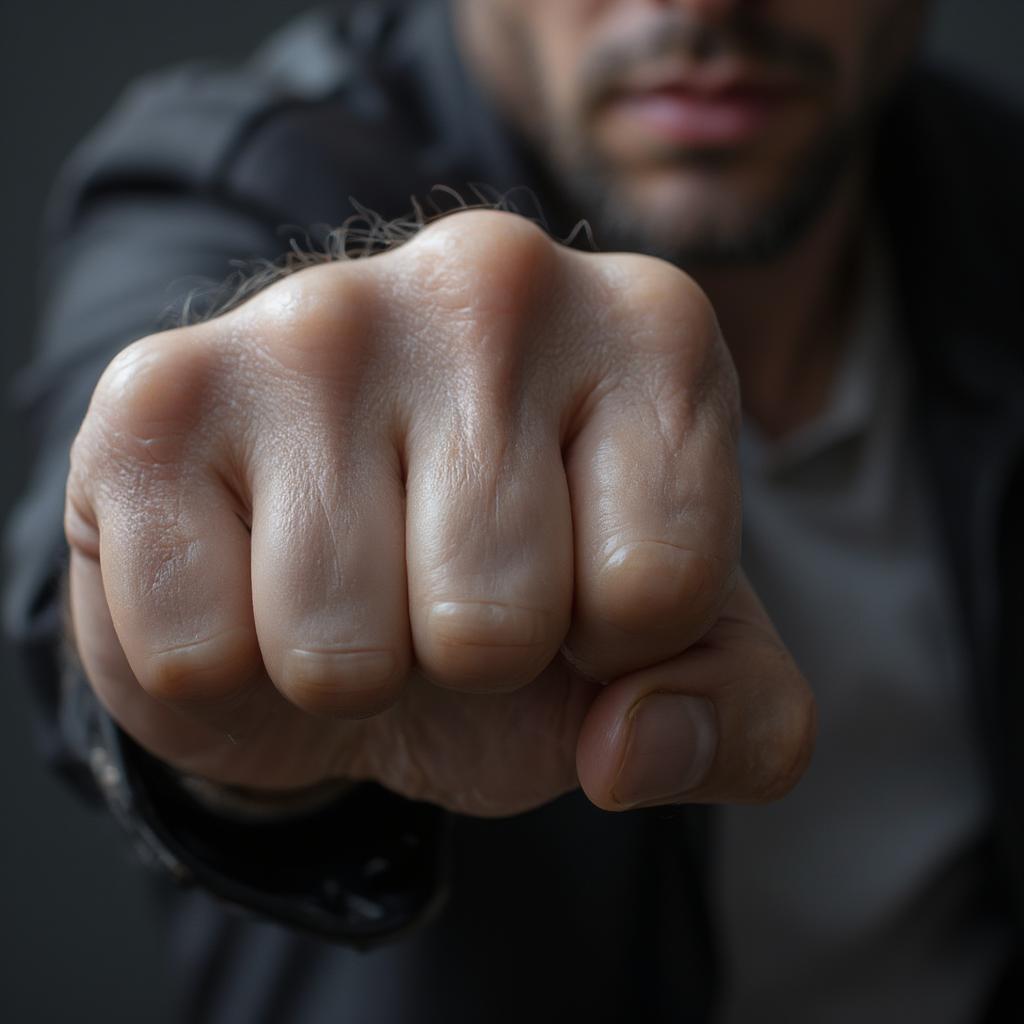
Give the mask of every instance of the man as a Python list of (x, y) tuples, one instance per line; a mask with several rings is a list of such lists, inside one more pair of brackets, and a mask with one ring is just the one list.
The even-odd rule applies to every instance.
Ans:
[[(191, 1020), (904, 1020), (1003, 1020), (1019, 1013), (1021, 886), (1019, 611), (1022, 421), (1016, 120), (944, 82), (909, 76), (921, 5), (878, 1), (465, 3), (353, 4), (303, 23), (238, 73), (189, 70), (141, 87), (72, 162), (60, 192), (50, 306), (37, 367), (46, 453), (15, 529), (11, 614), (70, 767), (87, 765), (116, 810), (169, 872), (292, 929), (227, 916), (201, 895), (174, 904)], [(389, 234), (412, 239), (381, 255), (267, 272), (188, 326), (151, 333), (190, 275), (220, 276), (231, 259), (278, 256), (281, 226), (343, 223), (350, 195), (370, 210), (367, 250)], [(462, 212), (419, 230), (387, 222), (439, 184), (470, 195), (475, 181), (491, 196), (527, 186), (556, 238), (586, 215), (599, 247), (659, 255), (692, 273), (711, 303), (678, 270), (649, 256), (569, 251), (505, 211)], [(783, 797), (808, 767), (816, 727), (810, 692), (756, 596), (756, 587), (814, 691), (820, 724), (816, 758), (800, 787), (771, 807), (721, 806)], [(58, 685), (64, 482), (70, 653)], [(743, 570), (739, 570), (739, 472), (746, 488)], [(326, 236), (330, 252), (359, 240), (345, 231)], [(734, 366), (743, 394), (739, 452)]]

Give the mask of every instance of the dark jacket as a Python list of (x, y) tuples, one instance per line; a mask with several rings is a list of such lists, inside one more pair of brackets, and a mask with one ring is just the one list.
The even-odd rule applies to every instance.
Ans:
[[(69, 162), (57, 188), (48, 231), (47, 305), (34, 361), (20, 387), (40, 447), (34, 475), (8, 532), (7, 625), (23, 654), (38, 705), (41, 740), (53, 762), (86, 793), (103, 792), (149, 856), (194, 890), (170, 897), (189, 1021), (335, 1021), (704, 1020), (714, 997), (717, 958), (703, 894), (715, 817), (704, 807), (605, 814), (576, 793), (534, 812), (498, 822), (459, 818), (369, 786), (317, 815), (283, 826), (234, 824), (203, 812), (101, 712), (78, 671), (61, 656), (60, 581), (67, 554), (61, 526), (68, 449), (101, 370), (123, 345), (168, 323), (198, 279), (223, 279), (236, 259), (274, 258), (315, 225), (337, 225), (352, 213), (350, 196), (387, 218), (403, 215), (437, 183), (497, 195), (524, 184), (534, 191), (554, 233), (566, 235), (574, 218), (543, 171), (472, 86), (457, 58), (444, 4), (355, 0), (336, 12), (304, 19), (241, 69), (192, 65), (137, 84)], [(992, 889), (1019, 927), (1024, 920), (1024, 672), (1019, 630), (1024, 621), (1024, 287), (1024, 135), (1019, 118), (963, 87), (922, 72), (914, 75), (890, 112), (876, 151), (876, 199), (890, 240), (912, 352), (919, 442), (942, 521), (972, 655), (971, 687), (997, 805), (990, 849)], [(1017, 1019), (1023, 1005), (1020, 957), (993, 1005), (991, 1020)], [(225, 913), (224, 902), (255, 911), (250, 919)], [(518, 192), (517, 206), (536, 214), (528, 193)]]

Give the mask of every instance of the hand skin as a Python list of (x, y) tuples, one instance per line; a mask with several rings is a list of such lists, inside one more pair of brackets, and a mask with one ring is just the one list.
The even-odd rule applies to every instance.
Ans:
[(735, 373), (708, 302), (690, 279), (663, 261), (632, 254), (587, 254), (560, 247), (522, 217), (473, 210), (444, 218), (386, 255), (304, 269), (213, 321), (148, 337), (119, 353), (103, 375), (72, 450), (66, 509), (74, 640), (93, 688), (117, 721), (147, 749), (182, 771), (232, 785), (284, 792), (330, 779), (374, 780), (404, 796), (480, 817), (519, 813), (581, 786), (594, 805), (609, 810), (660, 803), (769, 800), (783, 795), (801, 776), (812, 751), (816, 717), (809, 690), (738, 567), (740, 499), (735, 450), (739, 410)]

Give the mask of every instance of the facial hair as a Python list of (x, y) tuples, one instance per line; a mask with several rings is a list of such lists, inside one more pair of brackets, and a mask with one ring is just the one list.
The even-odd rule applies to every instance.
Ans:
[[(808, 89), (833, 90), (840, 74), (833, 54), (821, 43), (775, 25), (758, 12), (742, 8), (729, 17), (711, 22), (675, 8), (647, 24), (643, 34), (624, 41), (616, 40), (594, 53), (581, 70), (580, 103), (567, 124), (554, 126), (545, 148), (553, 157), (553, 172), (567, 196), (590, 222), (600, 248), (648, 252), (684, 266), (736, 265), (769, 260), (783, 253), (801, 239), (829, 203), (843, 177), (865, 149), (877, 106), (868, 98), (854, 111), (834, 115), (825, 129), (794, 159), (782, 175), (783, 191), (744, 206), (742, 196), (729, 197), (722, 189), (721, 201), (700, 209), (680, 209), (678, 218), (660, 212), (654, 216), (628, 194), (614, 165), (599, 151), (589, 130), (595, 115), (631, 70), (676, 54), (692, 65), (733, 57), (766, 70), (779, 70)], [(663, 154), (664, 166), (697, 176), (724, 175), (742, 154), (730, 149), (676, 150)]]

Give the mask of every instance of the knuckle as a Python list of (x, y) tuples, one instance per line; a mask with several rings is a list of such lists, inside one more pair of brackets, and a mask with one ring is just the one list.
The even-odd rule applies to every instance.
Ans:
[(366, 326), (373, 321), (375, 292), (373, 275), (357, 262), (341, 262), (311, 267), (287, 277), (262, 291), (238, 311), (239, 321), (232, 333), (237, 347), (248, 353), (254, 347), (281, 370), (306, 377), (334, 379), (348, 375), (361, 360), (372, 333)]
[(643, 540), (628, 542), (617, 547), (604, 563), (596, 590), (596, 616), (623, 632), (640, 634), (668, 628), (683, 629), (697, 637), (710, 628), (725, 596), (730, 577), (720, 560), (664, 541)]
[(70, 539), (73, 533), (77, 534), (87, 525), (91, 531), (95, 529), (95, 515), (91, 506), (96, 480), (102, 467), (97, 465), (95, 435), (87, 420), (79, 429), (72, 443), (69, 453), (69, 468), (65, 491), (65, 502), (64, 523), (66, 533)]
[(619, 317), (629, 322), (630, 331), (625, 335), (633, 348), (658, 356), (676, 357), (679, 370), (690, 368), (688, 376), (706, 367), (719, 369), (723, 356), (727, 354), (716, 314), (707, 295), (688, 274), (657, 258), (633, 254), (613, 256)]
[(432, 248), (439, 248), (444, 255), (455, 258), (468, 254), (473, 257), (486, 254), (498, 259), (521, 257), (528, 259), (540, 257), (555, 245), (548, 235), (534, 222), (518, 214), (495, 210), (464, 210), (441, 218), (428, 225), (417, 237), (412, 245), (429, 243)]
[(463, 688), (496, 689), (517, 687), (531, 680), (550, 659), (559, 628), (554, 614), (546, 610), (521, 606), (499, 601), (438, 601), (429, 609), (427, 618), (429, 651), (427, 659), (434, 674)]
[(143, 429), (187, 421), (200, 404), (209, 378), (210, 362), (207, 347), (197, 343), (191, 327), (142, 338), (120, 352), (108, 366), (97, 388), (97, 397), (119, 422)]
[(183, 328), (139, 340), (120, 352), (108, 366), (97, 385), (90, 408), (74, 448), (75, 459), (87, 453), (94, 455), (98, 445), (105, 452), (132, 459), (143, 464), (159, 464), (175, 460), (180, 450), (182, 440), (196, 428), (206, 409), (212, 377), (209, 348), (198, 341), (193, 328)]
[(401, 690), (403, 671), (402, 661), (395, 652), (386, 648), (340, 650), (336, 649), (297, 648), (287, 652), (275, 677), (279, 689), (292, 704), (309, 714), (358, 718), (372, 716), (384, 710), (396, 701)]
[(615, 254), (607, 271), (614, 278), (618, 329), (615, 335), (627, 344), (629, 357), (643, 356), (642, 365), (652, 367), (660, 405), (682, 405), (685, 420), (692, 421), (700, 412), (712, 411), (737, 434), (740, 420), (740, 401), (738, 377), (710, 300), (696, 282), (681, 270), (661, 260), (636, 254)]
[(433, 306), (449, 312), (462, 312), (468, 316), (520, 315), (546, 293), (558, 256), (558, 246), (537, 224), (519, 215), (495, 210), (469, 210), (452, 214), (432, 223), (398, 253), (415, 261), (423, 292)]
[(73, 464), (72, 472), (66, 494), (63, 523), (65, 537), (70, 548), (97, 560), (99, 556), (99, 527), (95, 516), (84, 500), (79, 486), (75, 484), (75, 477), (82, 475), (75, 469)]
[(656, 347), (668, 345), (676, 349), (682, 341), (699, 348), (712, 345), (718, 336), (717, 319), (709, 299), (692, 277), (670, 263), (654, 257), (630, 253), (611, 256), (604, 269), (611, 275), (620, 313), (644, 328), (639, 334), (638, 341)]
[(545, 642), (548, 615), (540, 610), (494, 601), (473, 601), (465, 602), (443, 601), (435, 603), (430, 612), (431, 627), (435, 638), (439, 643), (453, 647), (468, 646), (513, 647), (530, 648)]
[(200, 704), (221, 701), (245, 690), (259, 675), (260, 661), (255, 641), (249, 630), (241, 628), (226, 631), (210, 638), (162, 649), (151, 654), (138, 678), (140, 686), (153, 698), (168, 704)]

